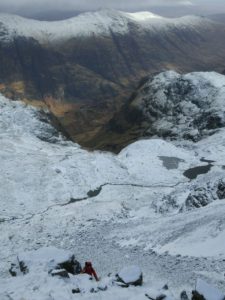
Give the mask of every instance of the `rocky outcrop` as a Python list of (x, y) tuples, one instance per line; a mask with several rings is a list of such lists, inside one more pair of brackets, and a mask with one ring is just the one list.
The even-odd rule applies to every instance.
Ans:
[[(128, 132), (129, 124), (134, 135), (151, 136), (156, 136), (172, 140), (181, 139), (185, 139), (194, 141), (198, 141), (204, 137), (213, 134), (220, 128), (225, 126), (224, 94), (225, 76), (212, 72), (199, 72), (182, 75), (172, 71), (168, 71), (149, 78), (131, 99), (129, 104), (124, 111), (125, 115), (129, 114), (135, 116), (131, 121), (125, 118), (126, 122), (125, 133), (120, 129), (121, 136)], [(123, 128), (122, 116), (110, 124), (115, 124), (110, 130), (118, 132), (117, 128)]]
[(217, 196), (220, 200), (225, 199), (225, 184), (224, 180), (221, 180), (218, 184), (216, 194), (217, 192)]
[(9, 271), (10, 275), (13, 277), (15, 277), (21, 274), (25, 275), (26, 274), (30, 271), (29, 270), (24, 261), (19, 260), (19, 258), (17, 258), (17, 262), (16, 263), (12, 263), (10, 268)]
[(215, 183), (216, 184), (210, 183), (212, 184), (208, 183), (203, 187), (196, 186), (190, 193), (186, 199), (185, 203), (185, 207), (188, 209), (198, 208), (206, 206), (213, 201), (225, 199), (224, 188), (224, 180), (220, 180)]
[(189, 194), (185, 202), (185, 205), (188, 209), (197, 208), (203, 207), (208, 205), (213, 200), (212, 198), (212, 194), (208, 192), (206, 188), (197, 187), (194, 191)]
[[(60, 269), (64, 270), (69, 273), (75, 275), (80, 274), (82, 270), (81, 265), (77, 260), (76, 260), (74, 255), (72, 255), (69, 259), (63, 262), (58, 263), (58, 264), (55, 269), (56, 270), (62, 268)], [(51, 273), (52, 275), (52, 272)]]
[(224, 187), (224, 180), (217, 175), (215, 178), (207, 179), (202, 178), (202, 180), (197, 181), (193, 184), (187, 185), (185, 189), (180, 191), (178, 190), (169, 194), (164, 196), (161, 201), (155, 201), (152, 205), (156, 212), (164, 214), (164, 213), (168, 213), (173, 211), (182, 212), (189, 210), (198, 209), (204, 207), (215, 201), (225, 200)]

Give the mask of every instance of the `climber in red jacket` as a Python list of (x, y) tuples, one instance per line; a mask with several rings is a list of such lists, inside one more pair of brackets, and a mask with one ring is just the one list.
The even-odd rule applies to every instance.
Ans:
[(85, 262), (85, 266), (82, 271), (82, 273), (85, 273), (91, 276), (95, 276), (93, 277), (97, 280), (95, 281), (99, 281), (99, 279), (97, 275), (95, 270), (94, 269), (91, 262)]

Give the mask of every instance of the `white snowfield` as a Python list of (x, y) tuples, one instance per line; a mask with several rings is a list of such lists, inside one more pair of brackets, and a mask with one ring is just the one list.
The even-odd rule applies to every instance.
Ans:
[(193, 30), (197, 30), (199, 26), (206, 29), (211, 26), (212, 22), (202, 17), (193, 16), (189, 16), (176, 19), (169, 19), (153, 14), (150, 12), (127, 13), (125, 12), (107, 9), (105, 9), (95, 12), (90, 12), (81, 14), (73, 18), (61, 21), (52, 21), (50, 22), (33, 20), (24, 18), (14, 15), (0, 14), (0, 32), (4, 33), (1, 38), (10, 41), (16, 36), (20, 36), (30, 38), (32, 37), (42, 43), (56, 42), (66, 40), (74, 37), (99, 36), (97, 35), (106, 36), (111, 35), (112, 32), (119, 34), (126, 34), (130, 29), (130, 25), (135, 26), (141, 30), (147, 30), (155, 32), (159, 30), (165, 30), (180, 28), (188, 28)]
[[(145, 293), (152, 295), (157, 290), (167, 283), (174, 297), (178, 298), (180, 292), (185, 289), (189, 292), (194, 288), (196, 279), (200, 277), (220, 288), (224, 293), (225, 247), (225, 199), (219, 199), (216, 193), (218, 182), (224, 178), (225, 152), (225, 129), (220, 129), (213, 135), (197, 143), (183, 141), (175, 144), (158, 139), (141, 140), (127, 147), (118, 155), (100, 152), (89, 152), (80, 148), (77, 144), (65, 141), (60, 137), (53, 137), (55, 133), (51, 126), (39, 120), (40, 113), (34, 108), (29, 107), (20, 102), (13, 102), (0, 95), (0, 246), (0, 300), (27, 300), (39, 300), (98, 299), (118, 300), (135, 299), (146, 299)], [(107, 281), (106, 275), (111, 272), (115, 273), (131, 265), (139, 265), (144, 275), (144, 287), (131, 287), (127, 289), (116, 287), (94, 294), (88, 293), (73, 295), (71, 291), (80, 279), (85, 290), (87, 283), (83, 277), (67, 283), (60, 279), (52, 277), (41, 269), (23, 276), (11, 278), (8, 271), (10, 265), (20, 253), (38, 249), (44, 247), (54, 247), (71, 251), (80, 262), (91, 260), (99, 275)], [(208, 165), (199, 159), (203, 157), (215, 161), (207, 174), (203, 174), (191, 181), (182, 174), (192, 167)], [(187, 196), (197, 191), (199, 196), (206, 197), (208, 202), (197, 207), (187, 205)], [(216, 105), (224, 106), (223, 100)]]
[(222, 292), (213, 287), (208, 284), (202, 280), (200, 279), (197, 280), (196, 288), (199, 293), (204, 296), (206, 300), (223, 300), (224, 298), (224, 294), (220, 293)]
[(40, 267), (40, 266), (44, 268), (49, 267), (53, 267), (70, 259), (73, 254), (68, 251), (67, 251), (53, 247), (44, 247), (34, 251), (29, 251), (21, 253), (18, 256), (19, 261), (25, 262), (26, 266), (29, 268), (29, 272), (33, 267), (33, 271), (37, 271), (35, 270)]

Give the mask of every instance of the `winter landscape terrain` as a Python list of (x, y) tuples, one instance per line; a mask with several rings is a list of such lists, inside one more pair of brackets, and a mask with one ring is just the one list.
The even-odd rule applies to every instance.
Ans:
[[(186, 290), (189, 298), (198, 278), (204, 279), (198, 281), (199, 289), (206, 289), (204, 281), (214, 285), (225, 293), (224, 277), (225, 267), (225, 183), (224, 179), (225, 165), (224, 91), (225, 85), (225, 76), (214, 73), (192, 73), (183, 77), (174, 72), (165, 72), (152, 79), (139, 94), (133, 104), (142, 110), (155, 132), (154, 138), (142, 139), (126, 147), (117, 155), (99, 151), (91, 152), (81, 148), (78, 144), (65, 140), (49, 123), (44, 112), (18, 101), (12, 101), (0, 95), (0, 197), (1, 201), (0, 224), (0, 299), (26, 300), (113, 299), (147, 299), (145, 293), (155, 298), (166, 283), (170, 289), (165, 292), (168, 299), (179, 299), (181, 291)], [(73, 253), (82, 264), (87, 260), (91, 260), (102, 279), (99, 283), (91, 283), (83, 277), (71, 276), (70, 280), (50, 276), (43, 266), (49, 251), (60, 257)], [(112, 284), (109, 273), (116, 274), (121, 268), (137, 264), (143, 272), (144, 282), (142, 287), (121, 288)], [(29, 274), (11, 277), (9, 273), (10, 265), (20, 256), (31, 262)], [(156, 134), (166, 128), (170, 129), (171, 135), (167, 135), (165, 141)], [(108, 290), (89, 293), (97, 285), (108, 286)], [(72, 289), (78, 285), (83, 288), (81, 294), (72, 295)], [(205, 300), (222, 299), (221, 295), (216, 292)], [(34, 250), (41, 251), (41, 262), (35, 259)], [(205, 119), (200, 129), (196, 120)], [(153, 117), (160, 116), (161, 120), (160, 126)], [(165, 107), (170, 112), (169, 116), (164, 116)], [(165, 91), (170, 86), (170, 98)], [(158, 92), (153, 92), (155, 87), (160, 88)], [(191, 129), (186, 131), (184, 124)]]
[(105, 35), (110, 36), (112, 32), (122, 34), (128, 33), (131, 25), (139, 27), (140, 30), (144, 29), (148, 31), (158, 31), (163, 28), (166, 32), (170, 29), (175, 29), (181, 27), (190, 27), (194, 30), (199, 26), (206, 26), (210, 28), (214, 24), (208, 19), (203, 17), (191, 16), (183, 17), (175, 19), (165, 18), (147, 11), (145, 12), (129, 13), (108, 9), (103, 9), (99, 11), (81, 14), (73, 18), (64, 21), (47, 22), (27, 19), (14, 15), (0, 14), (0, 19), (2, 30), (2, 34), (5, 33), (6, 38), (12, 39), (16, 36), (30, 37), (34, 38), (43, 43), (50, 42), (55, 42), (78, 36)]
[[(125, 137), (120, 139), (114, 129), (110, 127), (110, 122), (114, 115), (120, 113), (132, 94), (137, 89), (144, 78), (166, 70), (174, 70), (181, 73), (197, 71), (212, 71), (223, 72), (225, 57), (225, 25), (204, 17), (196, 16), (186, 16), (179, 18), (167, 18), (148, 12), (129, 13), (110, 9), (104, 9), (94, 12), (83, 13), (67, 20), (59, 21), (39, 21), (8, 14), (0, 13), (0, 92), (10, 99), (18, 99), (36, 106), (48, 108), (55, 118), (62, 126), (70, 139), (82, 146), (91, 149), (106, 150), (118, 152), (141, 135), (133, 123), (128, 125)], [(126, 116), (121, 115), (122, 121)]]

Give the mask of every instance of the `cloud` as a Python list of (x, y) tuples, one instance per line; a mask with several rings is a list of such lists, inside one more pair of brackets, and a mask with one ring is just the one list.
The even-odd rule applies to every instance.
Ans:
[(92, 10), (97, 10), (101, 8), (111, 8), (123, 10), (125, 11), (150, 10), (155, 7), (163, 8), (167, 7), (169, 8), (174, 7), (178, 9), (183, 7), (184, 8), (193, 7), (191, 12), (195, 13), (195, 7), (196, 9), (196, 13), (205, 11), (215, 13), (216, 11), (221, 12), (221, 10), (225, 11), (225, 0), (158, 0), (0, 0), (0, 11), (5, 11), (9, 12), (22, 14), (28, 12), (34, 13), (43, 11), (44, 12), (53, 10), (56, 11), (64, 11), (75, 10), (79, 11)]
[(188, 5), (193, 5), (195, 4), (191, 1), (184, 1), (180, 4), (185, 5), (190, 6)]
[(26, 9), (31, 8), (35, 9), (39, 8), (46, 9), (61, 9), (65, 10), (65, 6), (68, 9), (86, 10), (91, 9), (97, 9), (103, 7), (113, 8), (118, 9), (124, 8), (129, 10), (130, 9), (138, 9), (142, 7), (152, 6), (185, 5), (191, 4), (191, 1), (183, 0), (138, 0), (140, 1), (134, 0), (0, 0), (0, 9), (8, 8), (12, 10), (19, 9)]

